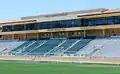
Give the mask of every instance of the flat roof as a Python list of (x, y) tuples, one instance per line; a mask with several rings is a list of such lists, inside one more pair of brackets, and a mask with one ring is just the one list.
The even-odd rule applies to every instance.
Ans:
[(10, 24), (14, 24), (18, 23), (16, 24), (21, 23), (32, 22), (36, 22), (36, 20), (20, 20), (18, 21), (13, 21), (0, 23), (0, 25), (4, 25), (3, 24), (5, 25)]
[(82, 16), (85, 15), (98, 14), (109, 13), (120, 12), (120, 8), (111, 9), (103, 8), (99, 8), (97, 9), (83, 10), (77, 11), (67, 12), (59, 13), (49, 14), (43, 15), (29, 16), (24, 17), (20, 18), (24, 20), (27, 19), (41, 18), (49, 18), (52, 17), (50, 18), (60, 16), (65, 16), (73, 14), (77, 14)]
[[(53, 13), (53, 14), (46, 14), (46, 15), (26, 16), (26, 17), (23, 17), (21, 19), (34, 19), (34, 18), (42, 18), (42, 17), (45, 18), (45, 17), (48, 18), (48, 17), (55, 17), (55, 16), (67, 16), (67, 15), (71, 15), (71, 14), (81, 14), (81, 15), (86, 15), (86, 14), (88, 15), (89, 13), (94, 13), (94, 12), (102, 12), (108, 10), (108, 9), (105, 8), (91, 9), (89, 10), (72, 11), (72, 12)], [(88, 13), (88, 14), (87, 13)]]
[(100, 14), (111, 13), (120, 12), (120, 8), (113, 9), (99, 8), (97, 9), (84, 10), (76, 11), (68, 12), (58, 13), (52, 14), (42, 15), (30, 16), (22, 17), (21, 20), (16, 21), (12, 21), (8, 22), (0, 23), (1, 25), (4, 24), (4, 25), (9, 24), (17, 24), (15, 23), (19, 24), (22, 23), (26, 23), (29, 22), (27, 23), (31, 22), (29, 23), (34, 22), (38, 21), (33, 19), (36, 18), (42, 18), (40, 19), (44, 18), (48, 18), (57, 17), (59, 18), (59, 16), (63, 16), (72, 15), (76, 15), (80, 17), (84, 16), (95, 15)]

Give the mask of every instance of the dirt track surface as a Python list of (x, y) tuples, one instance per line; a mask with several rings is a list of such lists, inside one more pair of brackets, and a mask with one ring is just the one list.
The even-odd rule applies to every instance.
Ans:
[(34, 57), (28, 56), (30, 57), (26, 56), (0, 56), (0, 60), (22, 60), (35, 61), (49, 61), (53, 62), (51, 61), (58, 62), (72, 62), (85, 63), (98, 63), (111, 64), (120, 64), (120, 57), (119, 59), (113, 58), (88, 58), (74, 57)]

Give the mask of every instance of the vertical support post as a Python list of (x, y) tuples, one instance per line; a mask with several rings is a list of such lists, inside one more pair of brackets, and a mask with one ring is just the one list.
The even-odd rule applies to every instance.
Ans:
[(102, 36), (105, 37), (105, 29), (103, 29), (102, 32)]
[(3, 41), (5, 38), (3, 34), (2, 37)]
[(69, 33), (68, 35), (69, 32), (66, 32), (66, 36), (69, 37)]
[(39, 40), (39, 31), (37, 34), (37, 40)]
[(49, 33), (51, 34), (51, 38), (53, 38), (53, 32)]
[(15, 37), (14, 39), (14, 34), (12, 34), (12, 38), (14, 41)]
[(26, 23), (24, 26), (24, 30), (26, 30)]
[(80, 37), (82, 37), (82, 31), (80, 31)]
[(24, 35), (24, 41), (26, 38), (26, 32)]
[(86, 37), (86, 30), (84, 30), (84, 36), (82, 37)]

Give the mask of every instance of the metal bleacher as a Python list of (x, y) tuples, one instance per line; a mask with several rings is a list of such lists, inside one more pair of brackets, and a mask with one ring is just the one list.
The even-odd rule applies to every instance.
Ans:
[(89, 56), (94, 57), (103, 57), (112, 58), (110, 57), (115, 58), (119, 57), (120, 59), (120, 38), (111, 38), (109, 39), (105, 39), (107, 40), (106, 43), (103, 44), (102, 47), (101, 46), (97, 52), (92, 54), (92, 55)]
[(10, 52), (17, 47), (24, 43), (25, 41), (12, 40), (0, 40), (0, 55), (9, 55)]
[(30, 52), (30, 54), (34, 54), (39, 55), (44, 54), (48, 52), (60, 43), (62, 40), (56, 39), (49, 39), (51, 40), (46, 40), (46, 42), (41, 46), (35, 49), (34, 51)]
[(64, 53), (69, 54), (74, 54), (87, 45), (92, 39), (80, 39), (82, 40), (78, 40), (78, 42), (71, 48), (69, 49)]
[(88, 44), (92, 39), (86, 39), (78, 38), (74, 39), (64, 38), (62, 39), (58, 38), (56, 39), (52, 39), (36, 40), (30, 40), (24, 41), (24, 43), (12, 50), (12, 54), (17, 55), (37, 55), (52, 56), (58, 56), (70, 54), (74, 54), (80, 50)]
[(65, 38), (61, 39), (57, 38), (58, 39), (51, 39), (35, 40), (27, 40), (23, 41), (15, 40), (1, 40), (0, 43), (0, 55), (22, 55), (26, 56), (26, 55), (30, 56), (28, 55), (35, 56), (72, 56), (89, 57), (120, 57), (120, 38), (95, 38), (97, 39), (89, 38), (75, 38), (77, 39)]
[(36, 41), (31, 45), (25, 49), (22, 53), (28, 54), (29, 53), (30, 53), (41, 46), (45, 43), (47, 42), (44, 40), (39, 40), (37, 41)]
[(26, 50), (26, 48), (33, 44), (35, 41), (25, 41), (24, 43), (12, 50), (12, 53), (17, 54), (21, 53)]
[(70, 47), (79, 39), (65, 39), (64, 42), (65, 43), (63, 43), (57, 47), (56, 47), (51, 51), (48, 53), (46, 54), (51, 55), (60, 55), (65, 51), (68, 49), (70, 48), (68, 47)]

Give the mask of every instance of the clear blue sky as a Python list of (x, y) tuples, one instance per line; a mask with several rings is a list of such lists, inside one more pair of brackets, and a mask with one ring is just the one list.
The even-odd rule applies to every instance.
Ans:
[(0, 0), (0, 22), (4, 22), (8, 20), (13, 20), (18, 19), (23, 16), (36, 15), (41, 14), (45, 14), (59, 12), (71, 11), (82, 10), (96, 8), (120, 8), (120, 0)]

